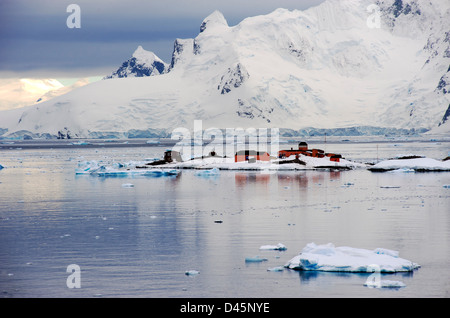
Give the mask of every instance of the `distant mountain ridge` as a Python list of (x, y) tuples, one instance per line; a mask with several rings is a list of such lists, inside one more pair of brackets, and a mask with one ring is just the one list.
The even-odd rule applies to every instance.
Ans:
[[(303, 11), (278, 9), (269, 14), (245, 19), (236, 26), (230, 27), (219, 10), (214, 12), (201, 23), (198, 36), (192, 39), (176, 39), (170, 64), (162, 62), (150, 52), (138, 48), (131, 58), (105, 80), (90, 84), (59, 97), (24, 109), (0, 113), (0, 127), (4, 130), (3, 136), (51, 136), (94, 137), (166, 136), (177, 127), (192, 128), (194, 120), (202, 120), (204, 127), (279, 128), (293, 135), (307, 131), (364, 134), (387, 132), (412, 133), (428, 131), (450, 132), (450, 19), (450, 1), (390, 0), (379, 1), (363, 0), (328, 0), (319, 5)], [(377, 12), (368, 10), (374, 3), (380, 15), (380, 28), (369, 27), (368, 19)]]

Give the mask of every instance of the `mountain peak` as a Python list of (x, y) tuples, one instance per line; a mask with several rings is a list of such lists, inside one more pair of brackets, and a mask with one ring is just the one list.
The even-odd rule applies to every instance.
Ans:
[(105, 79), (115, 78), (132, 77), (142, 77), (159, 75), (167, 72), (169, 67), (166, 63), (165, 63), (157, 56), (153, 52), (144, 50), (142, 46), (138, 46), (131, 58), (123, 63), (118, 70), (114, 72), (110, 75), (105, 77)]
[(204, 32), (207, 28), (209, 28), (213, 26), (224, 26), (228, 27), (228, 24), (225, 18), (221, 12), (217, 10), (216, 10), (204, 19), (200, 27), (200, 33)]
[(144, 50), (142, 46), (138, 46), (138, 47), (133, 54), (132, 57), (136, 58), (136, 59), (146, 63), (147, 64), (151, 65), (154, 61), (162, 62), (162, 60), (152, 52)]

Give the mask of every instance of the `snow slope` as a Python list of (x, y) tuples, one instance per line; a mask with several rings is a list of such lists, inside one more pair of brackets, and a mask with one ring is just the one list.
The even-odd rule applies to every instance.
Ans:
[(74, 137), (129, 136), (129, 131), (136, 131), (167, 134), (177, 127), (192, 129), (194, 120), (202, 120), (203, 128), (254, 127), (272, 127), (298, 130), (306, 127), (325, 128), (342, 128), (358, 126), (370, 126), (406, 129), (430, 129), (439, 127), (444, 133), (450, 125), (447, 119), (450, 102), (449, 87), (450, 42), (449, 1), (388, 0), (376, 2), (380, 18), (380, 28), (369, 27), (368, 20), (374, 12), (367, 11), (373, 0), (327, 0), (320, 5), (303, 11), (279, 9), (267, 15), (247, 18), (237, 25), (230, 27), (222, 14), (216, 10), (201, 23), (199, 35), (193, 39), (175, 39), (172, 60), (167, 72), (144, 77), (128, 77), (132, 72), (129, 63), (122, 68), (128, 78), (114, 78), (93, 83), (51, 100), (16, 112), (0, 113), (0, 128), (8, 129), (4, 136), (30, 134), (37, 137), (42, 134), (67, 135)]
[(33, 104), (46, 93), (57, 91), (65, 86), (55, 79), (28, 79), (24, 78), (22, 79), (0, 79), (0, 111), (3, 110), (18, 108)]

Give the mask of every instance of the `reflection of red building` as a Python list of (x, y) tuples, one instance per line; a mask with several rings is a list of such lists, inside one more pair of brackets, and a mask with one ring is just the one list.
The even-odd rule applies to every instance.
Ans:
[(271, 175), (260, 174), (242, 173), (237, 173), (235, 176), (235, 182), (236, 184), (241, 186), (246, 185), (250, 183), (267, 184), (269, 183), (271, 176)]
[(299, 148), (295, 150), (292, 148), (289, 150), (280, 150), (278, 154), (279, 159), (280, 158), (287, 158), (294, 155), (295, 156), (301, 155), (319, 158), (329, 157), (331, 161), (338, 162), (340, 161), (341, 155), (330, 153), (325, 153), (323, 150), (319, 149), (313, 149), (309, 150), (308, 148), (308, 144), (306, 142), (302, 142), (300, 143), (299, 144)]
[(250, 161), (250, 162), (258, 160), (259, 161), (270, 161), (270, 155), (266, 152), (262, 152), (251, 150), (241, 150), (243, 151), (238, 151), (235, 155), (235, 162), (237, 162)]

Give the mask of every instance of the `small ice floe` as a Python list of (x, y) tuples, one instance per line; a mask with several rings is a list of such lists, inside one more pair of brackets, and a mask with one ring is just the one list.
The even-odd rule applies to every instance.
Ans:
[(335, 247), (332, 243), (321, 245), (317, 245), (313, 243), (309, 243), (303, 249), (300, 254), (296, 256), (286, 263), (285, 267), (296, 270), (315, 271), (346, 272), (370, 272), (375, 263), (378, 272), (383, 273), (405, 272), (412, 271), (420, 267), (420, 265), (405, 259), (399, 258), (398, 252), (386, 249), (380, 248), (372, 250), (348, 247)]
[(75, 145), (90, 145), (90, 143), (85, 141), (79, 141), (77, 142), (73, 142), (70, 144)]
[(402, 288), (407, 286), (402, 282), (398, 281), (386, 280), (378, 280), (380, 281), (374, 280), (369, 280), (364, 283), (364, 286), (371, 288)]
[(213, 169), (201, 170), (196, 171), (195, 175), (198, 176), (205, 177), (214, 176), (218, 176), (220, 174), (220, 170), (217, 168), (211, 168)]
[(3, 167), (0, 163), (0, 170), (4, 169), (4, 165)]
[(176, 169), (140, 169), (136, 168), (139, 163), (132, 162), (128, 163), (112, 163), (111, 165), (107, 165), (100, 163), (96, 161), (86, 161), (78, 163), (78, 168), (75, 169), (75, 173), (78, 175), (89, 175), (103, 177), (126, 177), (141, 176), (152, 177), (171, 176), (178, 175), (179, 171)]
[(254, 256), (256, 257), (249, 257), (245, 258), (245, 262), (248, 263), (256, 263), (263, 262), (269, 260), (266, 258), (262, 258), (258, 256)]
[(122, 187), (125, 188), (133, 188), (134, 186), (134, 184), (129, 183), (126, 183), (122, 184)]
[(278, 245), (263, 245), (258, 249), (263, 250), (278, 250), (282, 251), (287, 250), (287, 247), (281, 243), (276, 244)]
[[(155, 177), (166, 176), (176, 175), (180, 172), (178, 170), (174, 169), (165, 170), (161, 169), (152, 169), (141, 173), (143, 176), (151, 176)], [(136, 173), (139, 174), (139, 172)]]
[(284, 266), (278, 266), (276, 267), (268, 268), (267, 271), (274, 272), (279, 272), (284, 271)]
[(185, 272), (185, 275), (190, 276), (194, 276), (199, 274), (200, 272), (197, 270), (189, 270)]

